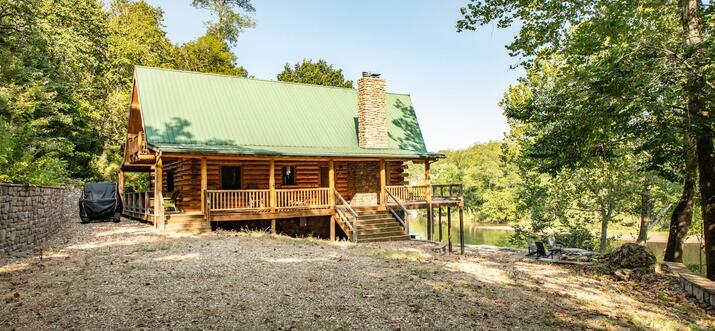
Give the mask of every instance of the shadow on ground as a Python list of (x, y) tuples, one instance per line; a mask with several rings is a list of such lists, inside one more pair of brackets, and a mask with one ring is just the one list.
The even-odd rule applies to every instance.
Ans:
[(539, 330), (547, 328), (572, 329), (681, 329), (714, 327), (713, 318), (673, 288), (670, 279), (657, 277), (648, 284), (620, 283), (575, 268), (522, 261), (520, 254), (486, 249), (470, 249), (465, 257), (441, 255), (431, 243), (405, 242), (378, 244), (356, 244), (312, 239), (296, 239), (257, 232), (242, 233), (222, 232), (193, 236), (168, 235), (157, 232), (149, 226), (131, 221), (124, 221), (118, 224), (71, 224), (51, 242), (45, 257), (24, 260), (0, 268), (0, 292), (3, 296), (0, 311), (0, 329), (44, 329), (48, 328), (109, 329), (163, 328), (172, 329), (440, 329)]

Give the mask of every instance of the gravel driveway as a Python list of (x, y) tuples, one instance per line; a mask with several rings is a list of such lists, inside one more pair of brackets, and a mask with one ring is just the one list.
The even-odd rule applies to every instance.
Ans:
[(357, 244), (310, 239), (297, 239), (260, 233), (217, 232), (195, 236), (164, 235), (145, 224), (124, 220), (120, 223), (69, 224), (49, 243), (43, 257), (22, 260), (0, 267), (0, 330), (85, 329), (392, 329), (490, 330), (597, 329), (683, 329), (715, 327), (715, 318), (683, 295), (668, 276), (655, 275), (644, 282), (619, 282), (570, 266), (561, 266), (525, 261), (520, 253), (482, 248), (470, 248), (465, 257), (445, 255), (432, 244), (423, 242), (404, 242), (373, 244)]

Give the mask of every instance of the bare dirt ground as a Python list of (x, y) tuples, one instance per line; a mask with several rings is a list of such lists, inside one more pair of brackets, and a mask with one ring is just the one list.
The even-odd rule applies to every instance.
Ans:
[(664, 330), (710, 329), (715, 327), (715, 318), (683, 295), (669, 276), (655, 275), (644, 281), (618, 282), (573, 266), (554, 265), (523, 260), (522, 253), (479, 248), (469, 248), (466, 256), (444, 255), (432, 244), (423, 242), (403, 242), (380, 244), (337, 243), (314, 239), (296, 239), (259, 233), (220, 232), (196, 236), (183, 236), (162, 234), (139, 222), (124, 221), (120, 223), (70, 224), (51, 241), (43, 259), (35, 258), (22, 260), (0, 267), (0, 330), (99, 329), (412, 329), (470, 330), (617, 329)]

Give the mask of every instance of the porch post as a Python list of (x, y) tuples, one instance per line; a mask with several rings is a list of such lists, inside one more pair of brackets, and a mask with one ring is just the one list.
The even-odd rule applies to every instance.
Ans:
[(464, 255), (465, 246), (464, 241), (463, 222), (463, 208), (461, 205), (459, 208), (459, 217), (460, 245), (460, 251), (461, 255)]
[(428, 210), (427, 214), (428, 218), (427, 223), (427, 229), (428, 233), (427, 234), (428, 240), (433, 240), (434, 220), (434, 212), (432, 206), (432, 192), (430, 170), (430, 165), (429, 160), (425, 160), (424, 165), (424, 181), (427, 188), (426, 200), (428, 206)]
[(118, 173), (117, 180), (118, 191), (120, 200), (123, 204), (127, 202), (124, 201), (125, 181), (125, 175), (124, 171), (120, 169)]
[(330, 239), (331, 241), (335, 241), (335, 217), (333, 214), (330, 218)]
[(380, 159), (380, 187), (379, 200), (379, 204), (381, 205), (385, 203), (386, 181), (386, 170), (385, 161), (384, 159)]
[(271, 211), (275, 213), (276, 205), (277, 207), (276, 198), (277, 198), (275, 190), (275, 159), (270, 159), (269, 164), (269, 177), (270, 203)]
[(163, 191), (163, 165), (161, 157), (159, 155), (155, 168), (155, 174), (154, 197), (154, 203), (155, 227), (160, 229), (164, 229), (164, 207), (162, 191)]
[(201, 210), (204, 215), (208, 214), (207, 213), (206, 208), (207, 207), (206, 202), (207, 180), (207, 159), (204, 157), (202, 157), (200, 162), (201, 184), (200, 195), (201, 193)]
[[(336, 208), (335, 207), (335, 196), (334, 192), (335, 188), (335, 177), (334, 164), (334, 160), (330, 159), (332, 160), (329, 160), (329, 190), (330, 188), (329, 196), (329, 200), (331, 208), (332, 209)], [(334, 227), (334, 221), (331, 217), (331, 229), (335, 228)], [(332, 230), (331, 233), (332, 234), (331, 239), (332, 241), (334, 238), (334, 230)]]
[(448, 246), (448, 250), (451, 255), (452, 252), (452, 246), (451, 227), (451, 208), (449, 207), (447, 207), (447, 234)]
[(438, 227), (439, 241), (441, 242), (443, 237), (442, 232), (442, 209), (443, 208), (439, 207), (438, 212), (439, 212), (438, 217)]

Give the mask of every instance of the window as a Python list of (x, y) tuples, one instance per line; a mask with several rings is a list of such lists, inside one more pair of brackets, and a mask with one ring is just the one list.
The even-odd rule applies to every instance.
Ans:
[(285, 185), (295, 185), (295, 166), (283, 166), (282, 169), (282, 184)]
[(173, 192), (174, 190), (174, 175), (173, 171), (169, 171), (166, 175), (166, 181), (167, 185), (166, 188), (167, 192)]
[(221, 168), (221, 183), (222, 189), (228, 190), (235, 189), (241, 189), (241, 168), (233, 166), (225, 166)]

